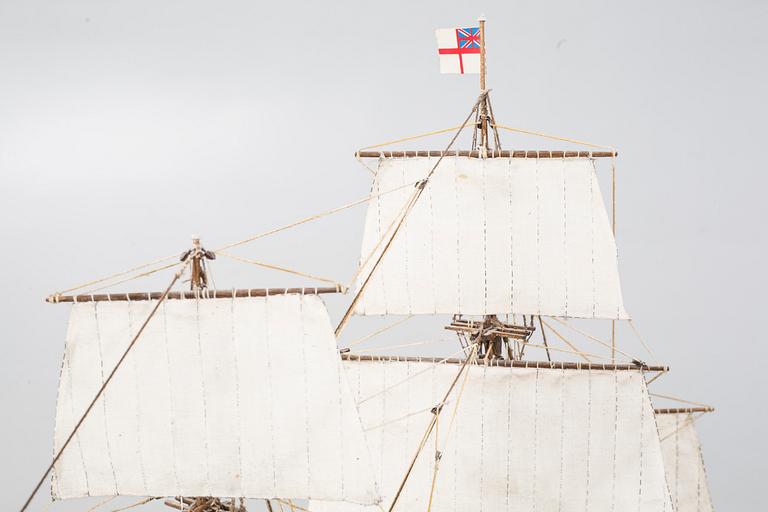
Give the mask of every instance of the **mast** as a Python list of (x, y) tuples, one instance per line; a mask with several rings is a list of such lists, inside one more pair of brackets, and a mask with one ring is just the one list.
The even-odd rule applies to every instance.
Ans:
[(180, 259), (183, 261), (188, 257), (192, 257), (191, 269), (190, 290), (198, 292), (207, 289), (208, 285), (208, 277), (206, 271), (205, 260), (213, 260), (217, 257), (213, 252), (205, 249), (201, 246), (200, 237), (197, 235), (192, 235), (192, 248), (182, 254)]
[[(480, 40), (480, 92), (483, 93), (486, 89), (486, 54), (485, 31), (485, 18), (482, 14), (478, 19), (479, 24)], [(479, 115), (480, 119), (481, 142), (480, 147), (484, 155), (487, 154), (488, 146), (488, 118), (487, 97), (486, 100), (481, 102)]]

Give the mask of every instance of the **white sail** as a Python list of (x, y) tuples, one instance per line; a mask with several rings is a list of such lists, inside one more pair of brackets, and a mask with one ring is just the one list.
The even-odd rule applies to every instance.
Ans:
[[(627, 319), (619, 283), (616, 247), (592, 160), (584, 158), (550, 159), (445, 157), (372, 278), (355, 310), (356, 314), (465, 314), (476, 315), (512, 313), (570, 317)], [(409, 187), (374, 198), (369, 204), (361, 253), (361, 280), (367, 276), (379, 253), (368, 259), (414, 190)], [(372, 192), (377, 195), (423, 178), (435, 164), (438, 158), (381, 158)]]
[[(655, 420), (641, 371), (573, 370), (471, 366), (467, 380), (460, 379), (440, 417), (437, 432), (442, 458), (439, 466), (431, 511), (483, 510), (488, 511), (591, 512), (672, 512)], [(437, 404), (458, 372), (459, 366), (386, 360), (344, 362), (348, 378), (358, 403), (385, 506), (389, 506), (431, 418), (430, 409)], [(405, 512), (427, 510), (435, 458), (435, 437), (432, 433), (394, 509)], [(312, 501), (310, 508), (313, 512), (348, 512), (361, 509)], [(460, 403), (453, 426), (451, 420), (456, 402)]]
[[(164, 302), (55, 467), (52, 491), (56, 498), (107, 495), (317, 498), (371, 504), (378, 500), (373, 473), (356, 409), (342, 372), (333, 332), (324, 304), (317, 296), (286, 295), (257, 298), (170, 300)], [(57, 451), (156, 301), (135, 302), (95, 302), (74, 304), (71, 314), (59, 390), (55, 435)]]
[(657, 420), (669, 487), (676, 512), (712, 512), (713, 508), (707, 482), (705, 468), (700, 443), (695, 428), (692, 414), (665, 413), (657, 415)]

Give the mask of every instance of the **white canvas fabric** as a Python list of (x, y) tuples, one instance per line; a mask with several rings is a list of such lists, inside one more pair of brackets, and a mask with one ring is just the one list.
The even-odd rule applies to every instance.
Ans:
[[(672, 512), (654, 415), (641, 372), (635, 371), (532, 369), (472, 366), (461, 394), (462, 379), (440, 416), (437, 435), (442, 456), (431, 509), (435, 512), (473, 510), (494, 511), (589, 512)], [(358, 405), (382, 492), (384, 509), (388, 508), (431, 418), (430, 409), (441, 399), (460, 368), (456, 365), (387, 361), (345, 361), (345, 368)], [(435, 435), (431, 435), (394, 510), (406, 512), (427, 511), (435, 457)], [(350, 512), (361, 508), (311, 501), (311, 512)], [(450, 421), (460, 393), (461, 397), (453, 426)]]
[[(626, 319), (619, 279), (616, 247), (592, 160), (584, 158), (555, 159), (444, 157), (370, 281), (354, 312), (358, 314), (528, 314), (567, 317)], [(414, 190), (407, 187), (372, 199), (368, 207), (361, 253), (361, 264), (366, 263), (357, 285), (368, 275), (379, 253), (368, 259)], [(424, 178), (438, 158), (381, 158), (372, 188), (375, 195)]]
[(668, 482), (672, 499), (676, 512), (713, 512), (713, 507), (708, 487), (701, 447), (691, 414), (657, 414), (657, 420)]
[[(354, 403), (343, 374), (331, 325), (323, 302), (315, 295), (282, 295), (257, 298), (170, 300), (164, 302), (55, 467), (52, 488), (54, 498), (108, 495), (166, 496), (170, 495), (266, 498), (316, 498), (372, 504), (378, 499), (371, 463)], [(72, 308), (59, 389), (54, 445), (57, 451), (156, 301), (134, 302), (95, 302), (75, 304)]]

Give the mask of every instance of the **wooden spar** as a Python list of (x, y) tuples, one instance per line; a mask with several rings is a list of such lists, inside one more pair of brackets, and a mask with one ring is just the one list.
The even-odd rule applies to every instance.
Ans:
[[(485, 19), (482, 15), (478, 20), (479, 21), (480, 43), (481, 48), (480, 55), (480, 93), (486, 92), (486, 57), (485, 34)], [(482, 103), (480, 107), (481, 141), (480, 147), (483, 153), (487, 153), (488, 147), (488, 118), (487, 98)]]
[(477, 20), (479, 21), (480, 41), (481, 46), (480, 61), (480, 90), (481, 92), (485, 91), (486, 87), (486, 56), (485, 49), (486, 51), (485, 38), (485, 25), (486, 19), (482, 16)]
[[(504, 367), (567, 370), (640, 370), (652, 372), (668, 372), (670, 367), (658, 365), (654, 366), (623, 363), (598, 363), (576, 362), (541, 361), (497, 359), (490, 359), (486, 362), (477, 363), (481, 365)], [(440, 363), (451, 364), (464, 364), (465, 359), (454, 358), (424, 357), (418, 357), (362, 355), (347, 353), (341, 355), (342, 360), (349, 361), (362, 361), (367, 362), (390, 361), (420, 362), (434, 364)]]
[(662, 408), (654, 409), (654, 414), (678, 414), (699, 413), (703, 413), (714, 412), (715, 409), (712, 407), (693, 407), (689, 408)]
[[(205, 290), (174, 292), (169, 292), (166, 297), (167, 300), (176, 299), (207, 299), (253, 297), (259, 297), (288, 294), (302, 294), (307, 295), (318, 294), (341, 293), (345, 291), (337, 287), (306, 287), (304, 288), (265, 288), (222, 290)], [(54, 303), (98, 302), (103, 301), (132, 301), (157, 300), (162, 297), (163, 292), (133, 292), (131, 293), (93, 294), (79, 295), (52, 295), (46, 298), (46, 302)]]
[[(614, 151), (594, 151), (532, 150), (498, 150), (488, 149), (487, 158), (611, 158), (619, 155)], [(451, 151), (433, 150), (412, 150), (404, 151), (359, 151), (354, 155), (359, 158), (372, 158), (427, 157), (454, 156), (477, 158), (483, 157), (480, 150), (455, 150)]]

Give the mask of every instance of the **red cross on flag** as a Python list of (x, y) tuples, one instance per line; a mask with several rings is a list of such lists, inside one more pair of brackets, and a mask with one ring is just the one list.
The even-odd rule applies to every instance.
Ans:
[(479, 74), (481, 66), (480, 62), (481, 44), (479, 27), (472, 27), (468, 28), (453, 28), (436, 30), (441, 73), (466, 74)]

